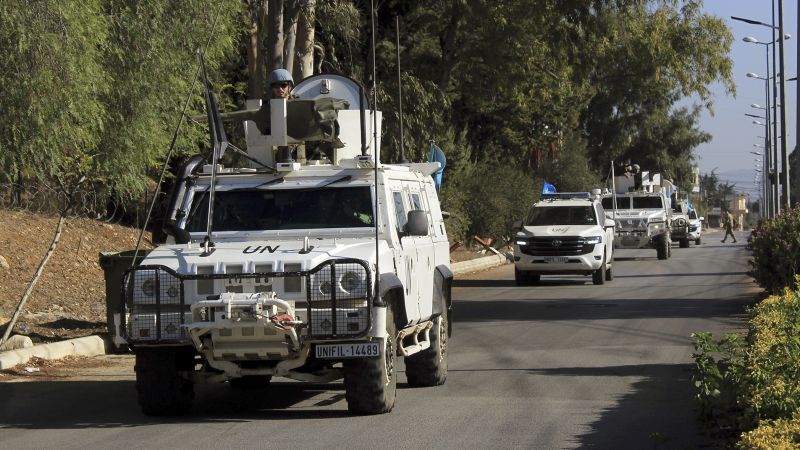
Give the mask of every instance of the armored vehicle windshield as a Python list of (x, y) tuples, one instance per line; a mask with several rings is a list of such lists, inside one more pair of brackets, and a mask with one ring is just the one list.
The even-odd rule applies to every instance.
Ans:
[[(341, 187), (342, 188), (272, 190), (254, 189), (219, 191), (215, 192), (213, 226), (215, 231), (244, 231), (370, 227), (374, 226), (374, 217), (371, 192), (369, 186)], [(194, 232), (206, 231), (208, 211), (208, 192), (196, 193), (186, 226), (187, 231)]]

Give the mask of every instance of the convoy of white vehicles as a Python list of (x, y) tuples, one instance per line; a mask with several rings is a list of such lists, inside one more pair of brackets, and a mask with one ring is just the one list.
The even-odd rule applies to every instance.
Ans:
[[(176, 414), (190, 409), (195, 383), (229, 382), (234, 387), (265, 387), (275, 375), (310, 382), (325, 382), (343, 378), (348, 408), (352, 413), (371, 414), (390, 411), (395, 403), (399, 356), (405, 358), (405, 376), (410, 386), (438, 386), (446, 380), (452, 280), (447, 236), (432, 175), (440, 163), (381, 164), (379, 154), (380, 111), (369, 110), (363, 88), (352, 79), (334, 75), (318, 75), (298, 83), (291, 99), (272, 99), (265, 105), (267, 122), (249, 121), (245, 124), (250, 167), (225, 167), (214, 159), (192, 158), (182, 169), (167, 214), (168, 242), (150, 251), (140, 264), (124, 272), (121, 309), (118, 316), (120, 342), (130, 346), (136, 354), (136, 384), (140, 406), (146, 414)], [(209, 121), (215, 152), (226, 147), (221, 120), (210, 113)], [(325, 114), (311, 114), (329, 121), (309, 124), (307, 111)], [(290, 151), (304, 150), (306, 157), (301, 164)]]
[[(362, 87), (354, 80), (338, 75), (314, 75), (294, 87), (292, 98), (249, 102), (251, 110), (220, 115), (206, 82), (206, 97), (212, 154), (190, 158), (178, 172), (165, 217), (166, 243), (144, 254), (121, 277), (119, 308), (113, 314), (115, 344), (133, 349), (139, 403), (145, 414), (179, 414), (191, 408), (195, 383), (227, 382), (238, 388), (266, 387), (274, 376), (319, 383), (343, 378), (348, 408), (352, 413), (373, 414), (391, 411), (395, 403), (399, 356), (404, 358), (406, 380), (411, 387), (441, 385), (447, 377), (452, 312), (449, 249), (437, 188), (431, 175), (441, 168), (439, 163), (384, 164), (379, 160), (381, 113), (370, 108)], [(621, 176), (615, 191), (549, 194), (532, 206), (514, 239), (515, 280), (518, 285), (536, 284), (542, 275), (563, 274), (591, 275), (596, 286), (612, 280), (616, 249), (655, 248), (659, 259), (669, 257), (671, 239), (700, 243), (699, 226), (684, 202), (670, 207), (672, 184), (656, 175), (641, 189), (631, 189)], [(248, 166), (221, 164), (225, 152), (229, 146), (221, 118), (244, 120)]]

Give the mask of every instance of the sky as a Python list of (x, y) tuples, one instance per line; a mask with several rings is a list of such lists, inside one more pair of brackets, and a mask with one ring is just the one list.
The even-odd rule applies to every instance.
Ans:
[[(765, 77), (767, 67), (765, 45), (742, 42), (744, 37), (751, 36), (762, 42), (769, 42), (771, 38), (771, 28), (732, 20), (731, 16), (741, 17), (767, 23), (772, 23), (772, 0), (705, 0), (704, 8), (707, 13), (724, 19), (734, 36), (730, 56), (733, 62), (732, 74), (736, 87), (735, 97), (727, 95), (721, 83), (710, 86), (713, 93), (714, 115), (704, 111), (699, 127), (713, 136), (711, 141), (696, 148), (700, 173), (708, 173), (715, 169), (722, 182), (735, 183), (737, 191), (749, 194), (754, 202), (759, 195), (755, 182), (755, 160), (761, 158), (750, 153), (763, 151), (753, 145), (764, 145), (764, 127), (752, 123), (755, 119), (744, 114), (763, 115), (763, 111), (750, 107), (754, 103), (763, 106), (765, 102), (765, 81), (746, 77), (749, 71)], [(787, 79), (797, 76), (797, 54), (798, 34), (797, 0), (784, 0), (784, 33), (791, 34), (791, 39), (784, 41), (785, 69)], [(787, 151), (791, 152), (796, 143), (797, 81), (786, 81), (786, 99)], [(776, 0), (776, 18), (778, 9), (777, 4), (780, 0)]]

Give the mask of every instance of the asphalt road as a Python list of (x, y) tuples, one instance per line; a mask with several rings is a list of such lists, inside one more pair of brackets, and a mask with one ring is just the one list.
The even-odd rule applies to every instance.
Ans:
[(412, 390), (400, 373), (396, 408), (388, 415), (356, 417), (347, 415), (342, 384), (312, 385), (276, 379), (267, 391), (240, 393), (225, 385), (198, 386), (193, 414), (177, 419), (150, 418), (139, 413), (129, 358), (116, 358), (114, 367), (56, 381), (0, 383), (0, 448), (327, 448), (370, 449), (380, 447), (403, 448), (701, 448), (708, 445), (697, 424), (692, 399), (690, 333), (697, 331), (725, 332), (742, 328), (745, 306), (752, 303), (758, 289), (746, 274), (748, 253), (740, 236), (739, 244), (719, 244), (720, 234), (709, 234), (701, 246), (681, 249), (674, 245), (669, 261), (657, 261), (654, 251), (618, 251), (614, 281), (595, 287), (589, 277), (545, 277), (538, 287), (514, 287), (513, 266), (509, 265), (458, 280), (454, 293), (454, 333), (450, 341), (450, 372), (445, 386)]

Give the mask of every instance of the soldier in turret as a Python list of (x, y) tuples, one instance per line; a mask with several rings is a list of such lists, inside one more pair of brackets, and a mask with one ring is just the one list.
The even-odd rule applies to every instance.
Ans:
[(289, 71), (281, 68), (282, 69), (276, 69), (271, 72), (269, 76), (270, 98), (290, 98), (290, 93), (294, 86), (293, 78)]

